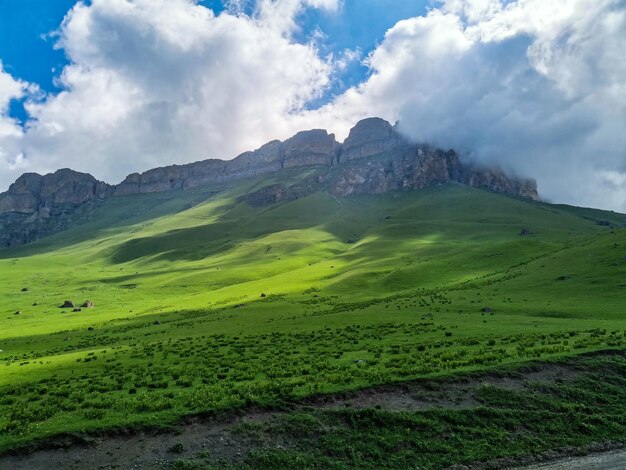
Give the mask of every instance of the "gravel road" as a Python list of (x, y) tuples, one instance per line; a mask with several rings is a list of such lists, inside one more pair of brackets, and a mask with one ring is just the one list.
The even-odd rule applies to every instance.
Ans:
[(621, 449), (614, 451), (581, 457), (572, 457), (557, 461), (542, 464), (538, 464), (523, 468), (523, 470), (622, 470), (626, 469), (626, 450)]

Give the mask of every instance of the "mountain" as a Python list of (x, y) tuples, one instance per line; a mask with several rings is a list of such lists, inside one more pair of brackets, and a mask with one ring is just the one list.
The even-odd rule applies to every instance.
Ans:
[(114, 186), (98, 181), (90, 175), (65, 169), (43, 176), (33, 173), (24, 174), (4, 193), (0, 194), (0, 248), (25, 244), (89, 220), (100, 205), (115, 197), (187, 189), (202, 186), (218, 186), (225, 183), (265, 175), (283, 172), (291, 168), (316, 167), (315, 177), (307, 177), (287, 187), (276, 185), (263, 188), (249, 196), (249, 202), (255, 206), (279, 201), (299, 198), (322, 188), (334, 195), (342, 197), (358, 194), (381, 194), (393, 190), (422, 189), (434, 185), (455, 182), (506, 194), (535, 200), (539, 199), (535, 181), (512, 178), (495, 168), (483, 168), (464, 163), (453, 150), (446, 151), (423, 144), (411, 144), (387, 122), (379, 118), (370, 118), (361, 121), (354, 126), (343, 144), (337, 142), (334, 135), (319, 129), (300, 132), (284, 142), (272, 141), (253, 151), (244, 153), (229, 161), (211, 159), (184, 165), (174, 165), (129, 175), (119, 184)]
[[(250, 406), (256, 412), (270, 408), (285, 413), (283, 423), (261, 419), (282, 437), (264, 438), (242, 460), (274, 448), (271, 460), (245, 460), (243, 468), (320, 468), (319, 446), (326, 445), (327, 467), (384, 468), (376, 463), (391, 453), (395, 469), (420, 463), (423, 468), (443, 468), (455, 443), (449, 437), (470, 435), (463, 464), (491, 455), (495, 442), (504, 447), (523, 428), (529, 444), (540, 445), (550, 435), (555, 448), (576, 434), (584, 442), (624, 437), (614, 418), (624, 409), (623, 382), (626, 361), (618, 368), (617, 357), (586, 356), (596, 364), (582, 384), (578, 367), (564, 375), (554, 361), (587, 353), (626, 348), (626, 215), (544, 203), (492, 185), (516, 184), (495, 172), (462, 166), (453, 153), (400, 143), (392, 128), (369, 121), (378, 131), (366, 143), (356, 130), (340, 149), (321, 131), (322, 148), (300, 133), (293, 148), (281, 142), (233, 162), (201, 163), (140, 174), (136, 190), (127, 193), (74, 172), (21, 178), (10, 203), (62, 213), (66, 229), (29, 243), (0, 251), (0, 467), (15, 468), (1, 460), (3, 451), (81, 436), (130, 440), (129, 464), (102, 459), (103, 464), (135, 465), (137, 448), (154, 461), (159, 457), (132, 439), (130, 429), (146, 431), (176, 424), (184, 416), (215, 417), (222, 427), (221, 412)], [(351, 389), (389, 386), (419, 378), (424, 388), (413, 393), (402, 384), (395, 385), (396, 395), (386, 402), (371, 402), (382, 388), (365, 390), (349, 409), (334, 402)], [(350, 452), (336, 449), (349, 436), (351, 448), (365, 442), (372, 465), (353, 465)], [(332, 407), (306, 419), (292, 406), (306, 398)], [(554, 423), (536, 411), (543, 402), (567, 423), (556, 436)], [(162, 451), (184, 442), (185, 451), (214, 449), (181, 434)], [(467, 395), (465, 379), (453, 374), (483, 372), (475, 395)], [(455, 382), (442, 387), (443, 396), (430, 385), (440, 376), (451, 376)], [(498, 376), (511, 367), (526, 367), (528, 382), (517, 374)], [(259, 159), (275, 163), (272, 172), (253, 164)], [(506, 387), (493, 388), (494, 377), (506, 378)], [(219, 178), (202, 167), (225, 168)], [(563, 415), (559, 410), (578, 410), (585, 399), (583, 412)], [(587, 410), (604, 412), (596, 423)], [(226, 466), (219, 453), (210, 464)], [(517, 456), (521, 447), (514, 441), (510, 451)], [(476, 455), (476, 436), (485, 453)], [(312, 450), (304, 465), (300, 453)], [(431, 458), (440, 458), (441, 466), (429, 464)], [(314, 164), (291, 165), (306, 158)], [(548, 362), (538, 371), (537, 360)], [(604, 381), (593, 380), (601, 370)], [(520, 413), (511, 405), (528, 407)]]

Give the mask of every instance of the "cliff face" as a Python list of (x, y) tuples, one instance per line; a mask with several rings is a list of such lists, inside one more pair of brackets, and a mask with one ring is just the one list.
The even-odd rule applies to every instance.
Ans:
[(284, 142), (276, 140), (268, 143), (254, 151), (246, 152), (230, 161), (212, 159), (185, 165), (176, 165), (153, 169), (141, 174), (131, 174), (115, 188), (115, 195), (123, 195), (163, 191), (173, 189), (185, 189), (209, 183), (216, 183), (276, 172), (284, 168), (312, 165), (321, 165), (330, 166), (335, 163), (341, 147), (333, 135), (324, 130), (302, 131)]
[(395, 189), (420, 189), (430, 185), (455, 181), (504, 193), (538, 200), (536, 185), (531, 181), (512, 179), (497, 169), (476, 168), (462, 164), (455, 152), (446, 152), (423, 145), (412, 145), (401, 136), (390, 123), (379, 118), (367, 118), (356, 124), (343, 144), (339, 144), (333, 135), (324, 130), (313, 130), (300, 132), (286, 141), (272, 141), (253, 151), (243, 153), (231, 161), (207, 160), (186, 165), (177, 165), (150, 170), (142, 174), (130, 174), (115, 190), (116, 195), (163, 191), (173, 189), (183, 189), (210, 183), (215, 183), (276, 172), (284, 168), (312, 165), (323, 165), (332, 170), (333, 178), (331, 189), (337, 195), (347, 195), (355, 193), (380, 193)]
[(229, 161), (212, 159), (185, 165), (173, 165), (130, 175), (118, 186), (110, 186), (88, 175), (65, 169), (43, 176), (32, 173), (23, 174), (5, 193), (0, 194), (0, 247), (20, 245), (59, 231), (89, 218), (99, 203), (110, 197), (182, 189), (278, 172), (286, 168), (316, 165), (327, 169), (319, 182), (303, 182), (302, 187), (284, 188), (275, 186), (250, 196), (249, 202), (254, 206), (296, 198), (323, 187), (339, 197), (362, 193), (377, 194), (393, 190), (419, 189), (436, 184), (457, 182), (498, 192), (538, 200), (537, 188), (534, 181), (510, 178), (498, 169), (476, 167), (462, 163), (456, 153), (409, 143), (387, 122), (379, 118), (368, 118), (356, 124), (343, 144), (337, 142), (334, 135), (320, 129), (301, 132), (283, 142), (274, 140), (253, 151), (244, 153)]
[(75, 221), (83, 220), (89, 217), (98, 204), (113, 194), (112, 187), (95, 179), (90, 175), (63, 168), (54, 173), (43, 176), (33, 173), (26, 173), (13, 183), (7, 192), (0, 194), (0, 247), (19, 245), (65, 229)]
[(378, 194), (393, 190), (423, 189), (430, 186), (455, 182), (462, 183), (470, 186), (535, 200), (539, 200), (536, 183), (530, 180), (511, 179), (498, 169), (477, 167), (463, 164), (454, 151), (444, 151), (427, 146), (406, 145), (394, 147), (389, 151), (368, 159), (336, 167), (330, 189), (335, 195), (344, 196), (355, 194)]
[(385, 152), (402, 144), (406, 143), (404, 140), (387, 121), (379, 118), (367, 118), (357, 123), (351, 130), (343, 144), (340, 159), (341, 162), (367, 157)]
[(350, 132), (348, 138), (344, 141), (339, 157), (340, 164), (333, 168), (330, 189), (335, 195), (346, 196), (359, 193), (378, 194), (393, 190), (421, 189), (437, 184), (456, 182), (493, 191), (535, 200), (539, 200), (535, 181), (511, 178), (496, 168), (482, 168), (462, 163), (458, 155), (453, 150), (445, 151), (426, 145), (412, 144), (405, 139), (387, 122), (379, 118), (371, 118), (360, 121)]

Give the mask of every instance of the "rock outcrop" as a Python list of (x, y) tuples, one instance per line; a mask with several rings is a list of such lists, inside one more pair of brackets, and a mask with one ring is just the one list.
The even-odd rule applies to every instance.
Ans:
[(402, 144), (407, 143), (388, 122), (380, 118), (368, 118), (358, 122), (350, 131), (349, 135), (343, 143), (340, 157), (340, 161), (344, 162), (355, 159), (367, 157), (385, 152)]
[(330, 166), (336, 163), (341, 146), (335, 139), (334, 134), (328, 134), (326, 130), (318, 130), (313, 130), (300, 132), (291, 138), (285, 141), (282, 146), (283, 156), (282, 160), (284, 168), (306, 165), (321, 165)]
[(217, 183), (276, 172), (284, 168), (312, 165), (322, 165), (330, 167), (336, 162), (341, 145), (335, 140), (335, 136), (324, 130), (311, 130), (301, 132), (283, 142), (277, 140), (269, 142), (254, 151), (246, 152), (229, 161), (213, 159), (182, 165), (175, 165), (153, 169), (141, 174), (135, 173), (130, 175), (115, 188), (115, 195), (156, 192), (175, 189), (185, 189), (211, 183)]
[(113, 194), (113, 188), (107, 184), (97, 180), (93, 176), (68, 169), (61, 169), (54, 173), (43, 176), (33, 173), (27, 173), (19, 177), (9, 188), (7, 192), (0, 194), (0, 247), (5, 247), (24, 244), (47, 235), (64, 230), (76, 220), (83, 220), (91, 215), (98, 205)]
[(260, 207), (271, 204), (293, 200), (296, 198), (293, 192), (288, 188), (281, 184), (275, 184), (264, 187), (250, 194), (241, 199), (254, 207)]
[(273, 173), (294, 167), (311, 166), (322, 167), (322, 176), (304, 180), (287, 188), (280, 185), (268, 186), (242, 199), (256, 206), (298, 198), (324, 187), (339, 197), (362, 193), (377, 194), (393, 190), (421, 189), (431, 185), (457, 182), (511, 195), (538, 200), (536, 182), (509, 177), (497, 168), (480, 168), (462, 162), (457, 153), (411, 143), (398, 133), (396, 127), (379, 118), (367, 118), (356, 124), (343, 144), (337, 142), (334, 135), (320, 129), (300, 132), (285, 141), (272, 141), (251, 152), (246, 152), (229, 161), (211, 159), (184, 165), (174, 165), (131, 174), (118, 186), (110, 186), (88, 175), (65, 169), (43, 176), (32, 173), (23, 174), (5, 193), (0, 194), (0, 247), (19, 245), (65, 229), (70, 225), (87, 220), (100, 203), (110, 197), (184, 189)]
[(260, 207), (272, 204), (299, 199), (318, 191), (324, 187), (326, 177), (320, 176), (304, 177), (296, 183), (289, 186), (288, 187), (282, 184), (272, 184), (264, 187), (239, 198), (239, 200), (247, 203), (254, 207)]
[(535, 182), (531, 180), (511, 179), (498, 169), (484, 168), (463, 164), (456, 153), (451, 150), (447, 152), (424, 145), (410, 145), (404, 144), (371, 158), (361, 161), (337, 166), (332, 173), (330, 191), (339, 196), (348, 196), (352, 194), (378, 194), (393, 190), (422, 189), (433, 185), (456, 182), (493, 191), (535, 200), (539, 199)]
[(115, 190), (115, 195), (123, 195), (189, 188), (205, 184), (212, 184), (270, 173), (277, 172), (285, 168), (313, 165), (321, 165), (329, 168), (334, 177), (331, 189), (337, 195), (347, 195), (355, 193), (380, 193), (396, 189), (419, 189), (434, 184), (440, 184), (454, 181), (503, 193), (534, 199), (538, 199), (535, 182), (509, 178), (499, 170), (473, 167), (462, 164), (457, 154), (452, 151), (447, 152), (424, 145), (411, 144), (399, 134), (394, 126), (381, 118), (368, 118), (357, 123), (352, 129), (343, 144), (339, 144), (333, 135), (324, 130), (313, 130), (300, 132), (286, 141), (272, 141), (253, 151), (243, 153), (231, 161), (225, 161), (212, 159), (185, 165), (176, 165), (150, 170), (142, 174), (130, 174)]

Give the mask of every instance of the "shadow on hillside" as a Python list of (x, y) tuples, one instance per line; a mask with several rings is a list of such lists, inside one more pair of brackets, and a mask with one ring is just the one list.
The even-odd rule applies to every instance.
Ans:
[[(297, 200), (275, 204), (253, 209), (244, 202), (225, 210), (210, 223), (129, 240), (113, 248), (110, 259), (115, 263), (124, 263), (144, 258), (150, 258), (155, 261), (195, 261), (226, 252), (244, 244), (257, 241), (270, 235), (293, 230), (319, 229), (344, 245), (343, 253), (350, 253), (352, 259), (384, 259), (391, 252), (402, 252), (421, 251), (424, 246), (419, 243), (465, 240), (484, 241), (494, 235), (499, 238), (517, 237), (525, 217), (515, 211), (517, 205), (525, 203), (504, 196), (496, 197), (484, 191), (455, 186), (448, 186), (413, 192), (396, 192), (379, 195), (367, 195), (339, 198), (322, 191)], [(387, 243), (361, 243), (365, 236), (376, 236)], [(503, 221), (503, 213), (510, 214), (510, 220)], [(476, 214), (481, 214), (483, 218), (476, 221)], [(494, 216), (488, 215), (493, 208)]]
[(89, 221), (23, 246), (0, 250), (0, 259), (20, 258), (40, 254), (108, 236), (115, 233), (116, 229), (122, 229), (145, 223), (156, 219), (184, 211), (209, 200), (222, 191), (203, 189), (205, 190), (184, 191), (180, 190), (169, 192), (145, 194), (130, 196), (117, 197), (109, 200), (97, 209)]
[[(436, 216), (425, 214), (418, 218), (412, 210), (400, 216), (398, 212), (406, 212), (406, 205), (398, 203), (397, 198), (374, 196), (338, 199), (327, 193), (320, 192), (299, 200), (267, 206), (263, 209), (226, 211), (209, 224), (174, 230), (153, 236), (131, 239), (115, 247), (109, 258), (115, 263), (127, 263), (144, 257), (156, 261), (198, 261), (218, 254), (224, 255), (240, 246), (258, 241), (268, 236), (282, 232), (311, 229), (323, 231), (343, 246), (336, 254), (351, 262), (357, 260), (361, 263), (384, 260), (393, 252), (392, 258), (397, 259), (403, 255), (412, 256), (436, 246), (447, 251), (455, 247), (439, 243), (466, 240), (481, 240), (495, 235), (517, 237), (519, 229), (499, 223), (472, 223), (471, 231), (466, 228), (464, 221), (458, 221), (458, 209), (451, 209), (449, 215), (444, 204), (436, 209)], [(289, 255), (297, 248), (283, 246), (281, 254)], [(416, 194), (400, 196), (410, 198)]]
[[(88, 285), (98, 283), (117, 285), (124, 288), (134, 288), (141, 285), (141, 281), (145, 278), (145, 273), (137, 272), (136, 273), (122, 274), (115, 276), (105, 276), (94, 278), (86, 278), (82, 279), (83, 285)], [(171, 274), (173, 272), (180, 274), (192, 274), (198, 272), (207, 272), (207, 266), (190, 267), (188, 266), (183, 268), (155, 270), (150, 270), (149, 273), (150, 277), (154, 277)]]
[[(106, 200), (94, 213), (88, 221), (23, 246), (0, 250), (0, 259), (20, 258), (44, 253), (69, 247), (76, 244), (116, 234), (115, 229), (127, 228), (188, 210), (217, 196), (227, 196), (228, 202), (222, 209), (224, 214), (235, 205), (240, 196), (250, 193), (266, 185), (279, 182), (289, 185), (315, 173), (315, 168), (296, 168), (286, 170), (279, 180), (275, 175), (269, 174), (213, 184), (213, 183), (189, 189), (139, 194), (115, 197)], [(120, 251), (120, 259), (136, 259), (137, 257), (127, 256), (123, 247)], [(152, 254), (161, 253), (148, 248), (145, 253)]]
[[(145, 257), (152, 257), (156, 261), (196, 261), (220, 253), (224, 253), (244, 244), (256, 241), (273, 234), (293, 230), (320, 229), (339, 241), (352, 243), (363, 235), (368, 228), (379, 222), (364, 210), (361, 214), (348, 214), (347, 211), (354, 209), (354, 205), (347, 203), (348, 209), (326, 193), (317, 193), (312, 196), (288, 203), (273, 205), (251, 211), (240, 211), (236, 216), (226, 211), (216, 220), (209, 224), (170, 231), (159, 235), (132, 239), (116, 247), (110, 258), (115, 263), (125, 263)], [(350, 216), (363, 219), (366, 223), (359, 226), (339, 223), (337, 222)]]

